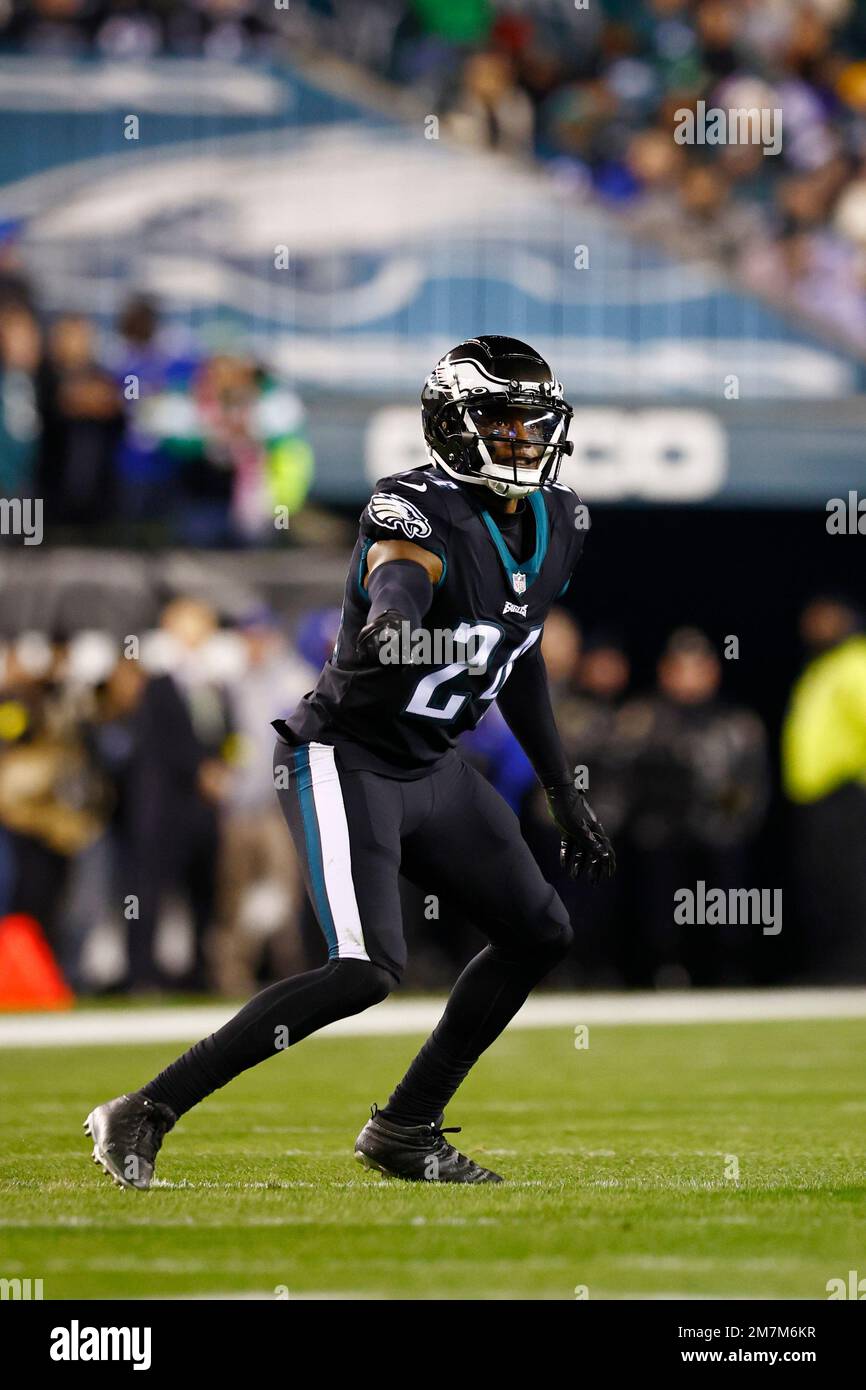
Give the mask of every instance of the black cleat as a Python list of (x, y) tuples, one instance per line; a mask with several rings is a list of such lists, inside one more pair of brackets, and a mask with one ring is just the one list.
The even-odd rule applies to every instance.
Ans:
[(92, 1158), (120, 1188), (130, 1187), (142, 1190), (149, 1188), (153, 1177), (155, 1161), (165, 1135), (175, 1125), (177, 1117), (168, 1106), (151, 1100), (138, 1092), (116, 1098), (95, 1108), (88, 1116), (83, 1126), (86, 1134), (94, 1140)]
[(403, 1126), (384, 1119), (374, 1104), (371, 1110), (371, 1117), (360, 1133), (355, 1143), (354, 1156), (358, 1162), (385, 1175), (413, 1181), (453, 1182), (462, 1183), (503, 1182), (500, 1176), (459, 1152), (444, 1138), (445, 1133), (460, 1133), (460, 1127), (445, 1129), (439, 1128), (444, 1116), (440, 1116), (438, 1122), (416, 1126)]

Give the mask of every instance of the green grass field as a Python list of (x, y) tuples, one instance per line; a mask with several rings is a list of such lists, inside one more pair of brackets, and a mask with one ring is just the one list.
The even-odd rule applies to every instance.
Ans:
[(351, 1159), (353, 1141), (374, 1098), (382, 1103), (416, 1047), (412, 1037), (313, 1039), (238, 1079), (185, 1118), (167, 1140), (158, 1164), (158, 1184), (148, 1194), (117, 1190), (92, 1162), (80, 1124), (91, 1105), (142, 1083), (180, 1049), (169, 1045), (0, 1051), (0, 1276), (43, 1278), (46, 1299), (256, 1294), (393, 1298), (575, 1298), (575, 1286), (586, 1286), (591, 1299), (663, 1296), (826, 1298), (825, 1283), (854, 1269), (866, 1276), (866, 1111), (863, 1021), (592, 1028), (589, 1049), (576, 1050), (569, 1030), (512, 1030), (484, 1057), (449, 1110), (447, 1123), (465, 1126), (458, 1143), (502, 1173), (508, 1184), (469, 1189), (397, 1183), (366, 1172)]

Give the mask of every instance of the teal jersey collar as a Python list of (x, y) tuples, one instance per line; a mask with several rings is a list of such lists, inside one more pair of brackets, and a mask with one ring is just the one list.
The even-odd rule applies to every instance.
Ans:
[[(482, 510), (481, 516), (495, 546), (501, 562), (515, 593), (520, 594), (533, 583), (540, 573), (548, 549), (549, 533), (548, 515), (541, 489), (537, 489), (528, 495), (534, 519), (535, 533), (535, 548), (532, 558), (523, 565), (516, 562), (507, 547), (497, 525), (487, 510)], [(517, 575), (523, 576), (523, 582), (514, 583)]]

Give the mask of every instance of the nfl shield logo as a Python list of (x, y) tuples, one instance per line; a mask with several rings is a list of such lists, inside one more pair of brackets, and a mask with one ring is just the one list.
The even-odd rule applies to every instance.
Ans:
[(526, 584), (526, 575), (522, 572), (515, 572), (512, 577), (513, 588), (516, 594), (520, 595), (525, 592)]

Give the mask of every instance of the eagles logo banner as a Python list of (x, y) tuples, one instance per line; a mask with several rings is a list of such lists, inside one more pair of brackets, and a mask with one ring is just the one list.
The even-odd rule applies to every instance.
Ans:
[(368, 513), (372, 521), (389, 529), (402, 531), (407, 538), (412, 539), (429, 537), (432, 533), (431, 527), (427, 519), (414, 503), (407, 499), (394, 494), (375, 493), (368, 504)]

